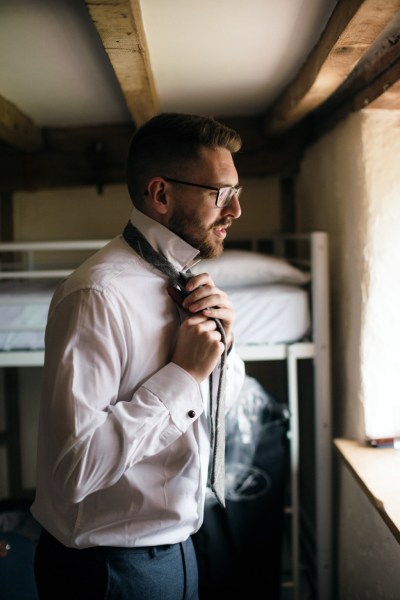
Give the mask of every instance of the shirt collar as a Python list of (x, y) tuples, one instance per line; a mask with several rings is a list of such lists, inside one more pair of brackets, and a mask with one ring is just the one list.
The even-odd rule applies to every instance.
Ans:
[(179, 271), (189, 269), (200, 261), (198, 257), (199, 251), (186, 242), (166, 227), (149, 217), (134, 207), (133, 207), (130, 218), (131, 222), (143, 234), (154, 249), (164, 255)]

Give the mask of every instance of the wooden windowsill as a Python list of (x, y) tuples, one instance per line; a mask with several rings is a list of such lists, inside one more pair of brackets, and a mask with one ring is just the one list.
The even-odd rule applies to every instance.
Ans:
[(335, 439), (334, 443), (341, 457), (387, 525), (396, 539), (400, 544), (400, 451), (392, 448), (374, 448), (353, 440), (343, 439)]

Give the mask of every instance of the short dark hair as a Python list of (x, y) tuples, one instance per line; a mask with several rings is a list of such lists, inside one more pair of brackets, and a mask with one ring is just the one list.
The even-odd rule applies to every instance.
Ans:
[(132, 202), (139, 208), (147, 183), (151, 177), (164, 175), (173, 176), (178, 174), (173, 172), (183, 164), (187, 164), (197, 158), (201, 147), (213, 148), (225, 148), (233, 154), (240, 150), (242, 142), (239, 134), (234, 130), (222, 124), (213, 118), (188, 114), (170, 113), (161, 113), (148, 121), (136, 131), (130, 142), (127, 159), (127, 177), (128, 187)]

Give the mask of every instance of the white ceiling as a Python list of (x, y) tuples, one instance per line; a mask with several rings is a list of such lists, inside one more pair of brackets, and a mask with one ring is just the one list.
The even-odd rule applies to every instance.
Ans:
[(195, 0), (141, 0), (142, 13), (152, 69), (162, 110), (190, 111), (232, 116), (258, 114), (274, 99), (297, 71), (318, 39), (335, 5), (337, 0), (204, 0), (200, 2)]
[[(264, 111), (296, 73), (320, 35), (337, 0), (200, 0), (141, 0), (142, 16), (160, 110), (235, 116), (257, 114)], [(105, 52), (87, 11), (84, 0), (0, 0), (0, 95), (14, 104), (40, 126), (64, 126), (127, 122), (130, 116)]]
[(66, 126), (129, 121), (130, 117), (113, 71), (96, 30), (93, 25), (83, 0), (0, 0), (0, 95), (13, 103), (39, 126)]

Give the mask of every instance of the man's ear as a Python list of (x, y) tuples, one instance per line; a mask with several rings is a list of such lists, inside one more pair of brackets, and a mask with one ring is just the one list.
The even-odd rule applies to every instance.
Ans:
[(168, 210), (168, 204), (167, 185), (165, 181), (160, 177), (154, 177), (149, 180), (146, 192), (148, 209), (154, 216), (157, 215), (161, 216), (166, 214)]

